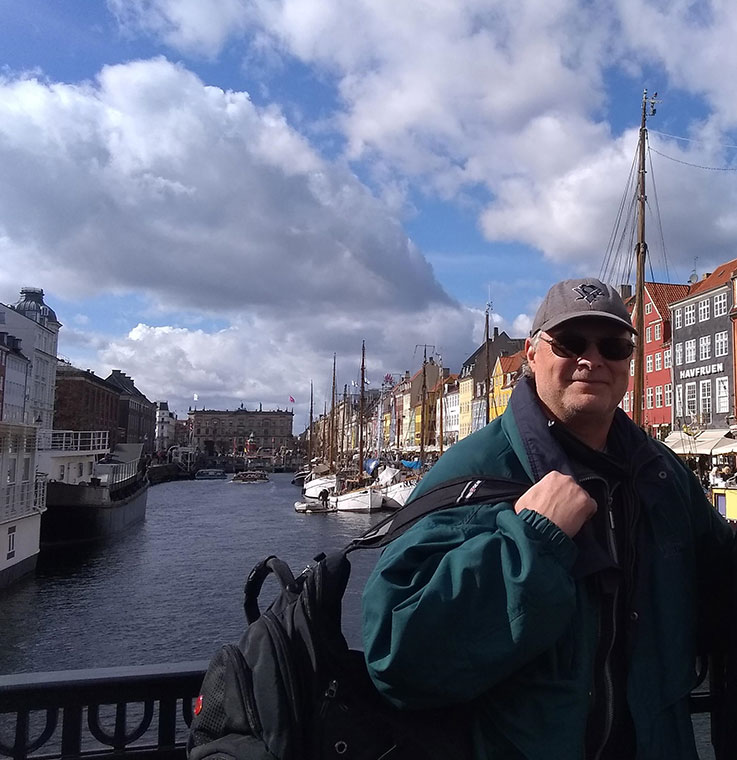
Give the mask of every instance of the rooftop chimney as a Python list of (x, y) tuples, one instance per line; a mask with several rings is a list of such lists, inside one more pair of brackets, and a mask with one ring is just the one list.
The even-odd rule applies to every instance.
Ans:
[(632, 285), (623, 283), (619, 287), (620, 295), (623, 300), (629, 299), (632, 295)]

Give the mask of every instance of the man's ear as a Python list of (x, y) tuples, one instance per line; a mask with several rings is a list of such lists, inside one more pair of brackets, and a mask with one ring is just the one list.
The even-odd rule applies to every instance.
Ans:
[(525, 355), (529, 366), (534, 369), (534, 361), (536, 350), (531, 341), (529, 337), (525, 341)]

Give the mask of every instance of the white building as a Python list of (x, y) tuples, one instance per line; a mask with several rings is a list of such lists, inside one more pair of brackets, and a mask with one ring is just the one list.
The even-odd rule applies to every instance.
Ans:
[(0, 327), (3, 346), (3, 402), (0, 408), (0, 499), (0, 588), (35, 569), (39, 549), (41, 516), (45, 508), (46, 486), (45, 470), (39, 467), (39, 438), (50, 435), (53, 419), (57, 343), (60, 324), (53, 310), (44, 304), (42, 289), (23, 288), (19, 302), (13, 306), (0, 304)]
[(21, 351), (19, 346), (20, 340), (0, 330), (0, 420), (12, 423), (23, 424), (25, 420), (26, 402), (29, 380), (31, 376), (31, 362)]
[(43, 431), (52, 429), (57, 355), (58, 333), (61, 326), (54, 311), (43, 302), (43, 290), (36, 288), (22, 288), (20, 300), (13, 306), (0, 305), (0, 329), (20, 340), (19, 350), (31, 361), (31, 375), (27, 388), (26, 423), (38, 425)]
[(176, 443), (175, 431), (176, 423), (176, 416), (168, 410), (168, 402), (164, 401), (157, 401), (156, 406), (155, 450), (155, 452), (165, 452)]
[(39, 547), (41, 516), (45, 499), (45, 478), (36, 474), (36, 426), (0, 422), (0, 472), (4, 473), (0, 485), (0, 589), (35, 569)]

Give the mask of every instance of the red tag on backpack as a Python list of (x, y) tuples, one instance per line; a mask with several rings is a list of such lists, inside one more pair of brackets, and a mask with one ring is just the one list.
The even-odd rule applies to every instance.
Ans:
[(194, 709), (194, 713), (195, 715), (199, 715), (202, 709), (203, 705), (203, 695), (199, 695), (196, 700), (195, 702)]

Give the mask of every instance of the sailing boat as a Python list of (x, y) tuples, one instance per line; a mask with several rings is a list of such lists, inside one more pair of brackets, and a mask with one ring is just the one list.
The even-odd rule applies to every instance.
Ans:
[(338, 511), (363, 512), (372, 512), (381, 509), (383, 500), (381, 490), (373, 485), (362, 485), (364, 475), (363, 471), (364, 459), (365, 376), (365, 340), (362, 345), (360, 393), (358, 420), (358, 436), (359, 440), (358, 463), (358, 472), (356, 480), (345, 480), (344, 485), (344, 490), (333, 495), (330, 500), (332, 506)]

